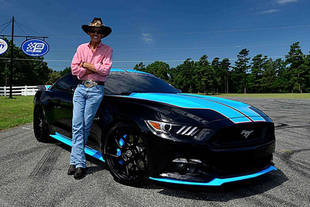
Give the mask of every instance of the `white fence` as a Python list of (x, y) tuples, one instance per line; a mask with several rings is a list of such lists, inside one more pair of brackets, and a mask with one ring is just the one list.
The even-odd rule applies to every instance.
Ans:
[[(36, 91), (38, 91), (38, 86), (13, 86), (12, 89), (12, 95), (15, 96), (21, 95), (22, 96), (26, 96), (35, 95)], [(0, 96), (9, 96), (10, 92), (10, 87), (8, 86), (3, 86), (5, 87), (0, 87)]]

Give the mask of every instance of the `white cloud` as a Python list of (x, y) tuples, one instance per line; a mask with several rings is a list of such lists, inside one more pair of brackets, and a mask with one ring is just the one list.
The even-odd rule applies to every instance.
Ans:
[(284, 4), (291, 3), (295, 3), (299, 1), (300, 0), (276, 0), (278, 4)]
[(150, 33), (142, 33), (142, 39), (147, 43), (151, 43), (153, 40)]
[(265, 10), (259, 13), (264, 14), (270, 14), (275, 13), (281, 11), (278, 9), (268, 9), (270, 10)]

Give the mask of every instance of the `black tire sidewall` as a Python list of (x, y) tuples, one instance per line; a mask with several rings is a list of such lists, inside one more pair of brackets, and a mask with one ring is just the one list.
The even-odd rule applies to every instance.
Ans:
[[(33, 120), (33, 124), (34, 134), (37, 140), (41, 142), (47, 142), (49, 141), (49, 137), (50, 131), (49, 126), (46, 120), (45, 114), (42, 106), (40, 105), (35, 105), (34, 109)], [(39, 115), (36, 113), (41, 113), (43, 124), (40, 130), (39, 128), (41, 126), (37, 126), (36, 124), (36, 120), (34, 119), (40, 119), (37, 116)], [(38, 131), (39, 129), (41, 133), (38, 133), (37, 129)]]
[(137, 127), (132, 124), (128, 124), (123, 122), (119, 122), (112, 127), (107, 134), (105, 141), (104, 139), (104, 144), (103, 155), (105, 154), (107, 150), (107, 146), (108, 142), (114, 136), (112, 136), (115, 130), (121, 128), (127, 130), (131, 133), (135, 133), (139, 135), (143, 140), (144, 145), (145, 144), (147, 160), (148, 160), (146, 174), (138, 179), (134, 180), (126, 180), (121, 178), (117, 175), (115, 173), (111, 164), (109, 158), (108, 160), (106, 155), (105, 159), (108, 166), (111, 174), (116, 181), (121, 183), (124, 184), (134, 186), (140, 186), (146, 183), (147, 182), (150, 170), (150, 164), (149, 145), (147, 140)]

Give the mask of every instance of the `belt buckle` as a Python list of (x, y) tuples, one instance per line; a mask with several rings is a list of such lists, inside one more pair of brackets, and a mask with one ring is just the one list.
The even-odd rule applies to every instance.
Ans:
[(86, 80), (85, 82), (84, 80), (84, 85), (85, 87), (90, 88), (96, 85), (97, 85), (97, 83), (91, 80)]

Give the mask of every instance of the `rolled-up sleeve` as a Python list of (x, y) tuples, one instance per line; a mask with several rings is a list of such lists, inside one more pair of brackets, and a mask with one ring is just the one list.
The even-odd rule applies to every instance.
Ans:
[(81, 55), (82, 51), (81, 51), (82, 49), (80, 45), (77, 49), (77, 50), (72, 60), (71, 67), (72, 74), (78, 77), (78, 79), (80, 79), (85, 75), (86, 71), (86, 69), (82, 67), (79, 66), (82, 61), (82, 53)]
[(106, 52), (102, 59), (99, 63), (94, 64), (94, 66), (98, 74), (100, 74), (102, 76), (107, 76), (109, 75), (112, 64), (112, 59), (113, 49), (109, 47), (109, 48)]

